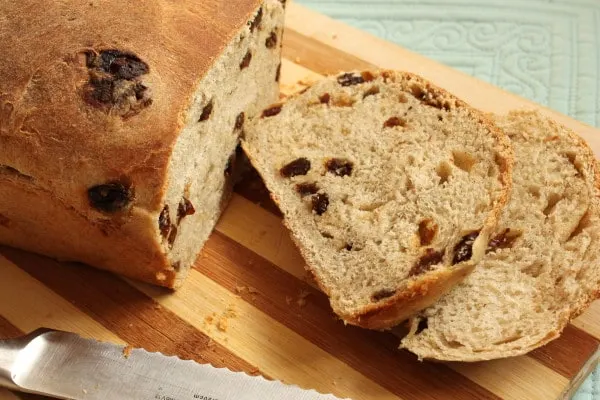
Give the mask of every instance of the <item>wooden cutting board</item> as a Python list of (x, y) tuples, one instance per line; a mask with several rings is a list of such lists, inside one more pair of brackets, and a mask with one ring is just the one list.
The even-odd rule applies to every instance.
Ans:
[[(373, 332), (345, 326), (335, 319), (324, 296), (315, 289), (303, 270), (304, 263), (281, 223), (277, 209), (269, 202), (260, 181), (251, 179), (240, 186), (183, 288), (176, 293), (123, 279), (91, 268), (58, 262), (12, 249), (0, 248), (0, 337), (12, 337), (42, 326), (78, 332), (85, 336), (144, 348), (280, 380), (354, 399), (553, 399), (572, 393), (596, 364), (600, 330), (600, 306), (598, 302), (568, 327), (561, 338), (525, 356), (482, 363), (422, 363), (409, 353), (397, 350), (399, 338), (391, 333)], [(514, 108), (531, 108), (535, 105), (499, 89), (291, 3), (288, 7), (281, 92), (288, 94), (303, 87), (297, 80), (307, 82), (328, 73), (374, 66), (407, 70), (421, 74), (475, 106), (490, 112), (502, 113)], [(542, 111), (577, 131), (600, 153), (600, 131), (548, 110)], [(0, 390), (0, 398), (34, 398)]]

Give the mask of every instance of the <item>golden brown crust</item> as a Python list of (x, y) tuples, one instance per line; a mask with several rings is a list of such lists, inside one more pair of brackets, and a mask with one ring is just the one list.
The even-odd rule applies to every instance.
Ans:
[[(167, 184), (167, 170), (173, 147), (186, 121), (188, 108), (199, 83), (228, 45), (252, 17), (262, 2), (258, 0), (241, 0), (232, 5), (222, 6), (189, 0), (175, 2), (152, 0), (140, 2), (106, 1), (75, 1), (40, 3), (34, 0), (0, 3), (0, 13), (3, 17), (0, 41), (3, 52), (0, 64), (0, 165), (15, 169), (30, 180), (14, 182), (14, 177), (0, 177), (0, 213), (13, 221), (10, 232), (0, 227), (0, 242), (58, 257), (86, 262), (134, 278), (169, 287), (177, 286), (176, 274), (167, 261), (157, 235), (157, 218), (162, 208)], [(132, 186), (133, 204), (121, 213), (113, 214), (99, 211), (90, 206), (87, 189), (113, 181), (125, 181)], [(106, 50), (116, 50), (127, 55), (137, 69), (119, 73), (119, 79), (111, 80), (115, 73), (93, 63)], [(39, 219), (21, 218), (24, 204), (39, 209)], [(97, 82), (116, 83), (108, 88)], [(30, 238), (45, 233), (37, 242)], [(109, 247), (115, 254), (106, 254)]]
[[(117, 229), (108, 224), (96, 221), (91, 221), (83, 214), (77, 212), (69, 205), (58, 200), (48, 191), (25, 179), (0, 173), (0, 215), (4, 223), (0, 225), (0, 243), (53, 257), (63, 261), (74, 261), (86, 263), (134, 279), (170, 288), (179, 288), (183, 282), (182, 278), (170, 263), (161, 246), (155, 239), (157, 233), (147, 228), (156, 226), (156, 221), (151, 215), (134, 209), (130, 218)], [(225, 208), (231, 196), (234, 182), (238, 175), (239, 167), (236, 165), (231, 174), (226, 180), (220, 206), (221, 213)], [(27, 205), (27, 215), (23, 216), (23, 204)], [(47, 238), (55, 238), (51, 242)]]
[[(585, 164), (590, 166), (593, 176), (590, 180), (592, 184), (593, 196), (591, 203), (591, 207), (593, 207), (593, 214), (600, 216), (600, 165), (592, 150), (584, 139), (571, 130), (563, 126), (560, 126), (561, 129), (565, 130), (569, 136), (580, 148), (580, 155), (585, 158)], [(600, 298), (600, 288), (592, 293), (588, 293), (588, 296), (573, 308), (568, 318), (560, 329), (559, 333), (565, 328), (569, 321), (579, 316), (590, 306), (592, 302)], [(550, 123), (558, 127), (560, 125), (551, 119)]]
[[(148, 214), (135, 211), (133, 217), (124, 225), (117, 229), (113, 229), (108, 225), (88, 220), (83, 214), (74, 211), (70, 206), (59, 201), (49, 192), (21, 179), (15, 179), (0, 175), (0, 210), (11, 225), (7, 227), (0, 226), (0, 242), (13, 247), (51, 256), (60, 260), (85, 262), (139, 280), (170, 287), (174, 285), (175, 272), (166, 259), (160, 246), (155, 240), (155, 231), (148, 231)], [(144, 247), (130, 245), (135, 241), (148, 244)], [(22, 204), (27, 204), (27, 215), (23, 216)]]
[[(224, 11), (192, 0), (175, 3), (158, 0), (138, 2), (52, 2), (40, 7), (36, 0), (17, 1), (0, 4), (0, 14), (7, 16), (0, 35), (4, 55), (0, 60), (0, 100), (3, 112), (0, 134), (0, 147), (11, 150), (0, 154), (0, 165), (9, 165), (34, 178), (58, 197), (95, 219), (82, 192), (93, 185), (127, 176), (137, 188), (135, 206), (154, 212), (160, 205), (171, 148), (184, 122), (185, 114), (195, 88), (215, 60), (260, 4), (260, 0), (243, 0)], [(117, 49), (134, 54), (148, 65), (148, 73), (141, 76), (141, 82), (151, 90), (152, 104), (133, 116), (126, 118), (87, 103), (83, 92), (90, 78), (84, 52)], [(6, 36), (19, 31), (18, 42)], [(73, 171), (69, 179), (59, 179), (66, 171)], [(25, 50), (22, 44), (32, 44)]]
[[(503, 209), (509, 199), (512, 186), (512, 172), (514, 161), (514, 155), (511, 143), (502, 130), (497, 127), (489, 117), (441, 88), (412, 73), (388, 70), (353, 71), (349, 73), (367, 74), (373, 77), (381, 76), (398, 81), (410, 82), (426, 88), (426, 90), (451, 101), (457, 106), (467, 109), (474, 119), (486, 127), (496, 140), (498, 144), (496, 160), (500, 168), (500, 178), (503, 188), (493, 208), (489, 213), (487, 218), (474, 245), (472, 258), (454, 266), (430, 272), (414, 278), (401, 287), (397, 288), (394, 295), (380, 302), (371, 304), (352, 314), (345, 314), (338, 310), (333, 310), (347, 323), (370, 329), (384, 329), (393, 327), (432, 304), (454, 286), (464, 279), (473, 269), (476, 264), (483, 256), (488, 241), (498, 222)], [(307, 263), (306, 269), (311, 273), (322, 291), (329, 295), (327, 287), (322, 283), (311, 265), (311, 256), (297, 237), (285, 217), (283, 222), (290, 232), (294, 242)], [(243, 141), (242, 145), (251, 163), (257, 166)], [(285, 99), (284, 104), (301, 95), (305, 91), (291, 95)], [(278, 198), (271, 194), (273, 201), (279, 206)], [(317, 83), (313, 82), (309, 87)]]
[(408, 283), (407, 287), (388, 299), (387, 302), (370, 305), (364, 308), (360, 312), (343, 316), (344, 320), (351, 324), (374, 330), (390, 328), (407, 319), (433, 303), (454, 286), (461, 281), (471, 272), (475, 265), (471, 263), (463, 263), (455, 268), (448, 268), (441, 270), (437, 270)]

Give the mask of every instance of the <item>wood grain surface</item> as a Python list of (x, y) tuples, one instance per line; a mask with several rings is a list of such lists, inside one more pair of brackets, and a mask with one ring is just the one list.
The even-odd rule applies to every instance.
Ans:
[[(353, 399), (551, 399), (568, 396), (595, 366), (600, 335), (600, 306), (597, 302), (570, 325), (559, 339), (525, 356), (479, 363), (439, 363), (419, 362), (412, 354), (397, 349), (402, 329), (381, 333), (343, 325), (332, 313), (326, 298), (304, 272), (304, 263), (281, 222), (280, 214), (256, 174), (250, 173), (238, 188), (216, 229), (203, 250), (185, 285), (175, 293), (115, 276), (86, 266), (58, 262), (10, 248), (0, 247), (0, 338), (14, 337), (42, 326), (73, 331), (85, 336), (164, 353), (283, 381)], [(294, 4), (289, 3), (282, 73), (282, 97), (301, 89), (303, 85), (324, 75), (345, 70), (379, 67), (407, 70), (420, 74), (479, 108), (489, 112), (503, 113), (513, 108), (536, 108), (575, 130), (600, 154), (600, 131), (532, 103), (497, 88)], [(38, 399), (42, 397), (0, 391), (0, 399)]]

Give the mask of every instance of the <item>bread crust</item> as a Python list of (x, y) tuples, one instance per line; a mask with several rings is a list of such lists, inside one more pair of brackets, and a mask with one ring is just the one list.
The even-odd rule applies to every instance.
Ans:
[[(134, 278), (169, 287), (180, 285), (159, 243), (157, 222), (166, 192), (168, 167), (174, 145), (189, 116), (187, 111), (200, 82), (229, 44), (252, 17), (261, 4), (261, 0), (241, 0), (226, 8), (192, 0), (127, 2), (112, 0), (100, 2), (74, 1), (41, 3), (35, 0), (0, 2), (0, 14), (4, 18), (0, 38), (3, 55), (0, 62), (0, 165), (17, 171), (20, 177), (0, 175), (0, 212), (11, 221), (11, 229), (0, 227), (0, 242), (13, 246), (66, 259), (75, 259)], [(88, 96), (91, 82), (90, 55), (97, 55), (106, 50), (117, 50), (137, 58), (148, 67), (137, 79), (148, 90), (137, 94), (145, 103), (124, 113), (116, 107), (94, 103)], [(117, 214), (102, 212), (90, 206), (87, 189), (112, 181), (124, 181), (134, 189), (132, 206)], [(23, 205), (39, 208), (41, 220), (27, 221), (27, 209)], [(50, 234), (33, 241), (30, 236), (46, 230)], [(109, 247), (114, 254), (106, 254)], [(81, 238), (85, 231), (85, 243)]]
[[(28, 251), (52, 256), (60, 261), (71, 262), (81, 262), (134, 279), (161, 286), (176, 289), (183, 285), (183, 278), (169, 261), (155, 233), (156, 217), (142, 210), (132, 209), (130, 215), (122, 219), (122, 225), (115, 226), (113, 221), (95, 221), (88, 219), (86, 215), (75, 210), (70, 205), (59, 200), (50, 192), (25, 179), (0, 173), (0, 221), (0, 243)], [(219, 211), (224, 211), (232, 194), (234, 184), (239, 172), (236, 164), (231, 175), (226, 179)], [(27, 205), (26, 214), (23, 218), (23, 205)]]
[[(514, 155), (510, 141), (502, 131), (483, 113), (473, 108), (447, 91), (432, 84), (421, 77), (412, 73), (382, 69), (383, 70), (352, 71), (349, 73), (365, 75), (384, 76), (388, 79), (409, 80), (427, 89), (441, 94), (446, 98), (455, 100), (457, 105), (468, 110), (472, 117), (487, 128), (498, 144), (496, 160), (501, 170), (499, 178), (502, 183), (502, 190), (493, 208), (489, 213), (473, 246), (473, 255), (470, 259), (452, 266), (425, 273), (409, 280), (396, 290), (394, 295), (382, 301), (368, 305), (353, 313), (347, 314), (338, 309), (334, 310), (346, 323), (370, 329), (379, 330), (387, 329), (397, 325), (432, 304), (467, 276), (483, 256), (490, 236), (496, 227), (503, 209), (510, 197), (512, 185), (512, 170), (514, 162)], [(291, 234), (293, 240), (306, 262), (306, 268), (312, 275), (321, 290), (330, 296), (328, 288), (322, 283), (311, 264), (311, 255), (301, 243), (285, 216), (283, 222)], [(243, 140), (242, 146), (248, 158), (253, 165), (258, 165)], [(302, 95), (304, 91), (290, 95), (285, 101), (285, 104)], [(271, 199), (279, 206), (281, 202), (272, 192)], [(265, 179), (260, 170), (256, 169), (264, 181)]]

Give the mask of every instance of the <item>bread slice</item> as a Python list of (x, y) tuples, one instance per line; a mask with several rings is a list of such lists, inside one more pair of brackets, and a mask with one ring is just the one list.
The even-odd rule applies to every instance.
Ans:
[(570, 319), (580, 314), (591, 301), (598, 297), (600, 286), (600, 174), (592, 152), (585, 142), (572, 132), (535, 112), (512, 112), (508, 116), (498, 117), (497, 122), (512, 139), (515, 152), (514, 182), (511, 200), (503, 213), (486, 255), (471, 275), (435, 304), (413, 319), (411, 332), (402, 341), (401, 346), (417, 354), (420, 358), (461, 361), (477, 361), (524, 354), (557, 338)]
[(483, 253), (501, 210), (507, 199), (511, 179), (512, 151), (506, 137), (483, 115), (439, 88), (414, 75), (391, 71), (348, 72), (319, 82), (303, 93), (264, 110), (261, 117), (247, 126), (242, 146), (284, 214), (284, 221), (321, 288), (329, 295), (333, 310), (347, 323), (375, 329), (388, 328), (429, 305), (468, 274)]
[(285, 5), (279, 0), (245, 0), (218, 3), (193, 0), (129, 2), (110, 0), (100, 2), (23, 0), (0, 2), (0, 49), (4, 55), (0, 60), (0, 243), (68, 261), (77, 261), (140, 280), (168, 287), (180, 286), (218, 219), (231, 187), (232, 166), (244, 122), (277, 99)]

